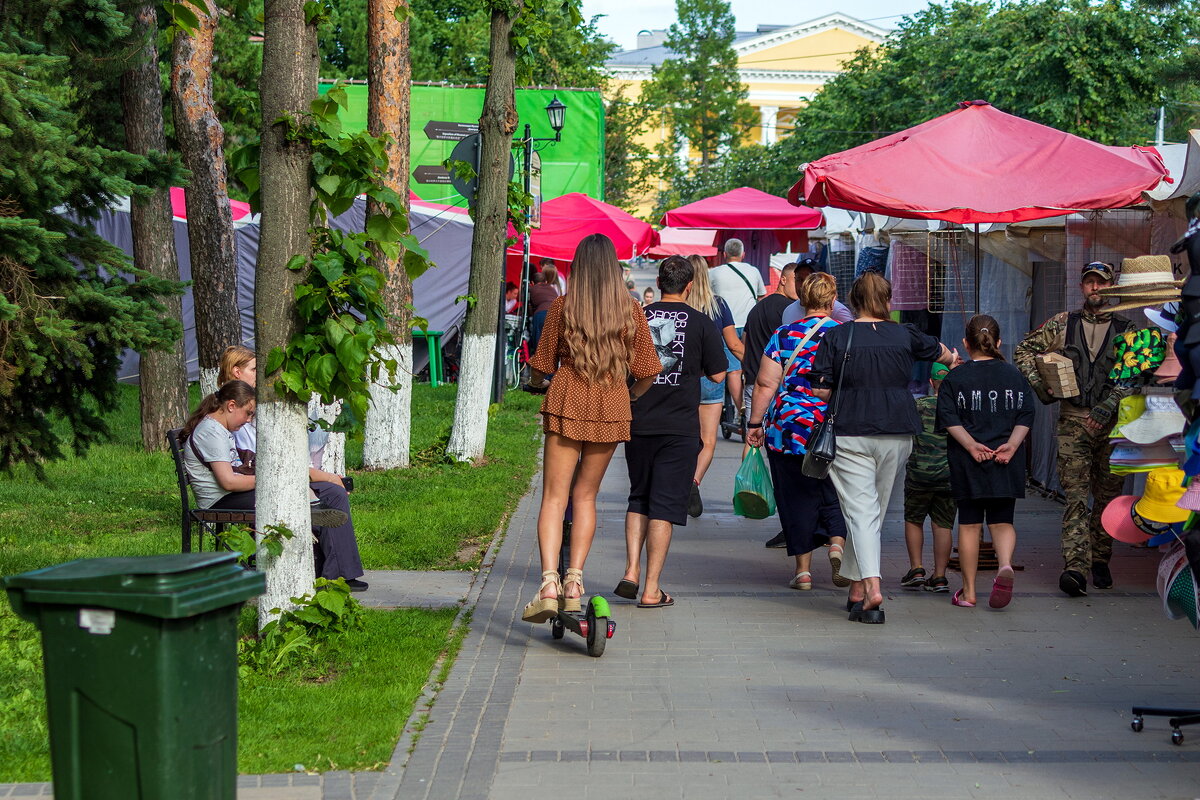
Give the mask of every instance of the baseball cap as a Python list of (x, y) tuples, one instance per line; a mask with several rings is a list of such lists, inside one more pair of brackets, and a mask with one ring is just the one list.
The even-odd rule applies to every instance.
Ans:
[(1094, 261), (1085, 265), (1081, 271), (1081, 279), (1091, 273), (1097, 274), (1107, 281), (1113, 281), (1115, 275), (1113, 265), (1105, 262)]
[(932, 380), (943, 380), (951, 369), (946, 365), (938, 362), (934, 362), (931, 367), (930, 376)]
[(796, 267), (802, 267), (806, 266), (811, 268), (815, 271), (819, 271), (819, 264), (817, 260), (811, 257), (802, 257), (795, 262)]

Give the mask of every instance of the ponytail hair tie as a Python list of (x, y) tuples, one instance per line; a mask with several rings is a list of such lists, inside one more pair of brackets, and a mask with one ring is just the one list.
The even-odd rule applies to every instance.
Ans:
[(980, 329), (980, 333), (990, 333), (989, 329), (986, 327), (984, 327)]

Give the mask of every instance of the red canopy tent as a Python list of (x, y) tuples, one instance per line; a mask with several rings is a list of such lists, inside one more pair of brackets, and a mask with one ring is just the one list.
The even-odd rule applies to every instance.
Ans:
[[(688, 204), (667, 212), (659, 223), (673, 228), (694, 229), (709, 229), (719, 231), (716, 244), (719, 248), (730, 238), (742, 239), (747, 248), (746, 260), (759, 266), (765, 277), (769, 277), (769, 255), (790, 246), (795, 253), (807, 249), (807, 231), (823, 225), (823, 215), (819, 210), (795, 205), (782, 198), (748, 187), (743, 187)], [(773, 236), (763, 237), (760, 232), (771, 232)]]
[(958, 109), (903, 131), (804, 165), (804, 177), (789, 190), (788, 201), (915, 219), (932, 219), (960, 223), (1007, 223), (1057, 216), (1077, 211), (1115, 208), (1138, 203), (1142, 191), (1155, 188), (1168, 173), (1159, 154), (1151, 148), (1107, 146), (999, 111), (984, 101), (961, 102)]
[(1160, 155), (1151, 148), (1106, 146), (998, 110), (983, 100), (960, 103), (958, 109), (908, 129), (804, 165), (804, 176), (788, 193), (789, 203), (833, 207), (910, 219), (930, 219), (975, 225), (975, 308), (979, 310), (979, 223), (1017, 223), (1080, 211), (1116, 208), (1140, 202), (1142, 192), (1155, 188), (1168, 173)]

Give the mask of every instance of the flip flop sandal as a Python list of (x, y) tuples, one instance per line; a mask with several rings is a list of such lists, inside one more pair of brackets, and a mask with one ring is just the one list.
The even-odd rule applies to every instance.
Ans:
[(1011, 602), (1014, 578), (1010, 567), (1005, 575), (1002, 571), (994, 580), (993, 587), (989, 599), (989, 606), (994, 609), (1001, 609), (1007, 606)]
[(616, 596), (628, 599), (636, 599), (639, 588), (639, 584), (625, 579), (621, 579), (613, 591)]
[(974, 608), (976, 604), (971, 602), (969, 602), (962, 598), (962, 590), (960, 589), (955, 592), (952, 598), (952, 605), (965, 608)]
[(851, 583), (850, 579), (841, 575), (840, 570), (843, 558), (844, 548), (840, 545), (830, 545), (828, 554), (832, 572), (832, 582), (836, 587), (843, 588), (847, 586)]
[(637, 605), (638, 608), (661, 608), (673, 606), (675, 600), (666, 591), (660, 589), (660, 596), (659, 601), (652, 603), (639, 602)]

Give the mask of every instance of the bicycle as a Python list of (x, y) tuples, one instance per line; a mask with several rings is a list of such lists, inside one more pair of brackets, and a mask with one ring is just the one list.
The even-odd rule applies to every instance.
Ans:
[(511, 390), (527, 384), (529, 380), (529, 360), (528, 333), (527, 326), (522, 326), (522, 319), (519, 315), (505, 314), (505, 353), (504, 364), (506, 387)]

